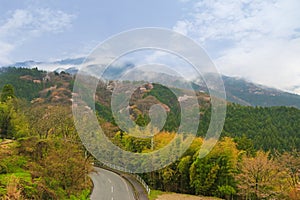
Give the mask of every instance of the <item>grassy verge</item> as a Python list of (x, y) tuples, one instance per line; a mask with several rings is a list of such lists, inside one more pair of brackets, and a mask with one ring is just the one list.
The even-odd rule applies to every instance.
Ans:
[(159, 195), (163, 194), (163, 192), (158, 190), (151, 190), (149, 197), (149, 200), (155, 200)]

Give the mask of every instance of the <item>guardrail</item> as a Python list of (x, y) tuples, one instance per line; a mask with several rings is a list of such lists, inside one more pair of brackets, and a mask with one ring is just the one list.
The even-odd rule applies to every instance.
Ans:
[(150, 188), (147, 184), (139, 175), (135, 174), (134, 175), (134, 176), (143, 186), (146, 190), (148, 194), (149, 195), (151, 191), (151, 190)]
[(129, 173), (137, 179), (135, 180), (138, 180), (145, 189), (147, 191), (148, 195), (150, 194), (151, 190), (149, 186), (147, 184), (139, 175), (134, 173), (130, 170), (126, 168), (118, 166), (113, 164), (107, 163), (101, 163), (97, 162), (97, 164), (99, 164), (103, 166), (103, 165), (108, 167), (109, 168), (119, 171), (127, 173)]

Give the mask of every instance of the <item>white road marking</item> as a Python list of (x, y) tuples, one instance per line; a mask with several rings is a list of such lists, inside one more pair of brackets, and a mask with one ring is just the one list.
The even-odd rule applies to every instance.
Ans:
[(108, 178), (109, 183), (112, 183), (112, 181)]
[(121, 177), (121, 181), (122, 180), (126, 187), (127, 192), (129, 193), (129, 190), (127, 182), (124, 180), (125, 179)]
[(113, 194), (114, 190), (113, 185), (111, 188), (111, 191)]

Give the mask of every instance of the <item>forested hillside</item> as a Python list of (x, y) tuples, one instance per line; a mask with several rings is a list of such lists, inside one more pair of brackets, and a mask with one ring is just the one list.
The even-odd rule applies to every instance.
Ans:
[[(73, 123), (69, 99), (70, 95), (66, 99), (63, 91), (70, 90), (64, 87), (70, 83), (63, 85), (57, 81), (53, 87), (52, 82), (49, 80), (43, 84), (42, 79), (46, 74), (33, 68), (32, 70), (11, 68), (1, 72), (1, 77), (5, 77), (0, 82), (4, 80), (12, 84), (6, 84), (1, 88), (0, 109), (0, 199), (88, 199), (92, 184), (88, 178), (88, 174), (91, 170), (91, 158), (85, 151), (78, 137)], [(65, 80), (62, 74), (53, 75), (50, 75), (58, 80)], [(24, 77), (40, 80), (40, 82), (34, 82), (31, 80), (23, 80)]]
[[(227, 108), (227, 113), (224, 126), (223, 131), (221, 136), (225, 136), (239, 139), (240, 138), (247, 138), (252, 142), (256, 150), (261, 150), (272, 151), (276, 150), (282, 152), (296, 150), (300, 151), (300, 110), (292, 107), (257, 107), (243, 106), (236, 104), (229, 104)], [(208, 127), (207, 126), (210, 120), (210, 111), (208, 110), (203, 117), (199, 129), (199, 136), (204, 136)]]
[[(210, 121), (210, 97), (206, 94), (197, 92), (197, 99), (199, 103), (200, 122), (197, 137), (190, 147), (178, 161), (160, 170), (142, 175), (148, 184), (154, 189), (200, 195), (210, 195), (228, 199), (300, 199), (299, 187), (300, 173), (300, 160), (299, 156), (300, 148), (300, 110), (292, 107), (251, 107), (228, 103), (227, 112), (224, 128), (220, 140), (212, 151), (205, 158), (198, 158), (199, 151)], [(58, 73), (47, 73), (34, 69), (8, 68), (1, 71), (0, 78), (1, 91), (0, 114), (0, 187), (0, 198), (39, 199), (83, 199), (87, 197), (92, 185), (86, 175), (91, 169), (92, 158), (84, 154), (85, 150), (78, 137), (73, 122), (71, 107), (72, 89), (74, 80), (73, 76), (64, 72)], [(100, 124), (109, 138), (117, 145), (126, 150), (138, 153), (160, 149), (172, 139), (180, 123), (180, 108), (179, 101), (170, 89), (159, 84), (142, 82), (136, 91), (132, 95), (129, 107), (130, 115), (139, 125), (144, 126), (149, 123), (149, 108), (154, 104), (160, 104), (169, 116), (162, 131), (154, 137), (154, 148), (150, 138), (136, 138), (118, 128), (115, 122), (110, 108), (112, 91), (115, 83), (111, 81), (107, 83), (99, 82), (96, 94), (96, 110)], [(178, 94), (187, 94), (190, 92), (172, 88)], [(188, 96), (182, 96), (182, 100)]]
[(226, 94), (228, 101), (239, 103), (244, 105), (261, 106), (268, 106), (266, 107), (275, 106), (291, 106), (295, 107), (300, 108), (300, 96), (296, 94), (285, 92), (274, 88), (270, 88), (265, 86), (252, 83), (243, 79), (223, 76), (224, 85), (226, 89)]
[(32, 100), (33, 98), (37, 98), (39, 95), (39, 90), (40, 92), (43, 88), (43, 84), (41, 84), (43, 80), (43, 79), (46, 75), (46, 72), (37, 70), (35, 67), (35, 69), (17, 68), (9, 67), (11, 68), (0, 68), (0, 88), (1, 88), (6, 84), (10, 84), (14, 86), (16, 95), (20, 98), (24, 98), (27, 100)]

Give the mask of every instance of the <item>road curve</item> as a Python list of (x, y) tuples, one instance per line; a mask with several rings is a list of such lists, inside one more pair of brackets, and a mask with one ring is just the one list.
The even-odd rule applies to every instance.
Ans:
[(132, 187), (121, 177), (113, 172), (100, 168), (95, 167), (93, 172), (90, 175), (94, 185), (94, 188), (90, 197), (91, 200), (135, 200), (134, 195), (134, 193)]

